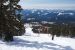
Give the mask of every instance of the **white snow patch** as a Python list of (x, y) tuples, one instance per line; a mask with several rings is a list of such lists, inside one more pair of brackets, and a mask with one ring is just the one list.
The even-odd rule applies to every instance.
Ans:
[[(53, 41), (51, 40), (51, 35), (48, 34), (39, 34), (39, 36), (33, 36), (34, 34), (36, 35), (38, 35), (38, 34), (36, 34), (31, 31), (32, 29), (31, 27), (27, 27), (26, 30), (27, 31), (26, 33), (29, 33), (31, 36), (25, 36), (24, 34), (23, 36), (14, 36), (14, 41), (13, 42), (9, 42), (7, 43), (7, 42), (4, 42), (0, 40), (0, 50), (75, 50), (75, 45), (74, 44), (75, 44), (75, 39), (72, 38), (67, 38), (67, 37), (57, 37), (55, 36), (54, 40)], [(33, 34), (33, 35), (31, 35), (31, 34)], [(32, 33), (30, 34), (30, 33)]]
[(74, 46), (75, 42), (75, 39), (69, 38), (59, 37), (55, 37), (55, 38), (52, 42), (51, 38), (52, 37), (47, 34), (40, 34), (39, 38), (38, 36), (16, 36), (14, 37), (14, 41), (12, 42), (7, 43), (0, 41), (0, 50), (9, 50), (7, 49), (12, 50), (75, 50), (75, 44)]
[(61, 13), (61, 12), (57, 15), (60, 16), (58, 15), (63, 15), (67, 14), (70, 15), (74, 15), (74, 13)]

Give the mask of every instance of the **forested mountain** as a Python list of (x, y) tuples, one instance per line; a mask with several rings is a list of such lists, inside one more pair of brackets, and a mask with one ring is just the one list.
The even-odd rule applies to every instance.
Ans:
[[(34, 24), (33, 29), (34, 32), (37, 33), (48, 33), (49, 35), (49, 33), (53, 35), (54, 37), (54, 35), (61, 36), (75, 37), (75, 10), (57, 10), (43, 9), (25, 9), (27, 10), (23, 10), (21, 13), (23, 14), (22, 19), (23, 22), (25, 23), (29, 23)], [(41, 24), (41, 25), (40, 26), (40, 24)], [(35, 26), (36, 25), (38, 26)]]
[(44, 21), (51, 22), (55, 22), (60, 23), (65, 22), (69, 23), (67, 22), (75, 22), (75, 10), (57, 10), (43, 9), (27, 9), (22, 11), (23, 17), (23, 21), (26, 22), (40, 22)]

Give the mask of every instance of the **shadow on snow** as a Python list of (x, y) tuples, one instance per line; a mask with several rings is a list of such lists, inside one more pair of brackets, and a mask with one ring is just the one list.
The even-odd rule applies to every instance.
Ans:
[(74, 50), (69, 46), (63, 47), (63, 46), (56, 44), (49, 42), (51, 43), (47, 42), (44, 42), (40, 43), (36, 41), (29, 41), (17, 38), (15, 38), (17, 39), (12, 42), (6, 43), (6, 44), (10, 46), (14, 45), (12, 46), (23, 47), (28, 47), (33, 48), (33, 47), (38, 49), (43, 48), (45, 48), (55, 50)]

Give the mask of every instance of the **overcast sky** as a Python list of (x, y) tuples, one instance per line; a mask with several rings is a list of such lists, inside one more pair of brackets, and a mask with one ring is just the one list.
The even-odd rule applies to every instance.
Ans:
[(20, 0), (19, 4), (21, 5), (23, 9), (38, 8), (44, 8), (57, 9), (75, 9), (75, 0)]

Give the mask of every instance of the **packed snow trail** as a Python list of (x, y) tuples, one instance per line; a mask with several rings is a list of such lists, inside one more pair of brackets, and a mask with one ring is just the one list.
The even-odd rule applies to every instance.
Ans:
[[(38, 36), (38, 34), (36, 34), (31, 31), (32, 29), (30, 27), (26, 27), (27, 30), (26, 30), (27, 32), (23, 36), (14, 36), (14, 41), (13, 42), (4, 42), (0, 40), (0, 50), (75, 50), (75, 45), (74, 44), (75, 44), (75, 39), (72, 38), (66, 38), (66, 37), (55, 37), (53, 41), (51, 40), (51, 35), (48, 35), (48, 34), (41, 34)], [(27, 33), (29, 36), (26, 36)], [(30, 33), (28, 34), (28, 33)], [(30, 34), (30, 35), (29, 34)]]
[(0, 41), (0, 50), (75, 50), (75, 44), (74, 46), (75, 42), (74, 44), (75, 40), (75, 39), (67, 38), (57, 37), (56, 36), (54, 41), (52, 41), (50, 36), (49, 38), (47, 34), (42, 34), (38, 37), (39, 36), (16, 36), (14, 37), (14, 41), (12, 42), (7, 42), (9, 43)]

